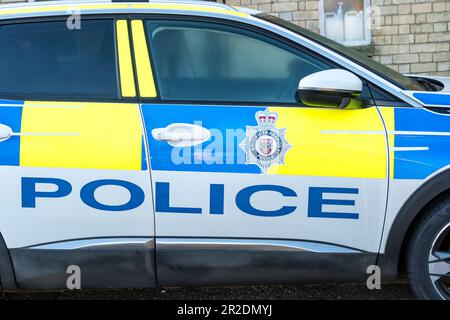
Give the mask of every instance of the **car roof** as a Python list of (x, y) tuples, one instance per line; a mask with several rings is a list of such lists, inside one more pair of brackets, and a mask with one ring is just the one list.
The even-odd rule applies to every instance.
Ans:
[(252, 12), (242, 8), (229, 6), (225, 4), (207, 1), (185, 0), (173, 0), (129, 1), (131, 2), (96, 0), (74, 0), (70, 1), (46, 1), (5, 4), (0, 5), (0, 19), (52, 16), (65, 15), (70, 15), (75, 13), (84, 14), (128, 13), (184, 13), (205, 15), (209, 14), (229, 16), (238, 16), (242, 18), (249, 16)]

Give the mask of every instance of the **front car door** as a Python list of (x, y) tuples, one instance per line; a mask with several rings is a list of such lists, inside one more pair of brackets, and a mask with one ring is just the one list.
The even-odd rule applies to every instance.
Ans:
[(153, 247), (154, 226), (151, 190), (141, 119), (134, 80), (128, 22), (122, 19), (87, 17), (81, 20), (81, 29), (69, 29), (64, 18), (15, 23), (1, 23), (0, 28), (0, 96), (0, 124), (11, 133), (0, 141), (0, 190), (2, 205), (0, 217), (1, 233), (10, 251), (18, 287), (65, 288), (68, 268), (73, 265), (81, 270), (81, 287), (154, 286)]
[(167, 18), (148, 18), (143, 21), (156, 81), (151, 83), (151, 88), (159, 91), (151, 97), (143, 97), (141, 106), (150, 153), (156, 225), (158, 280), (160, 284), (199, 284), (320, 279), (334, 280), (361, 276), (369, 265), (374, 264), (379, 247), (386, 205), (388, 163), (385, 129), (377, 108), (371, 104), (354, 101), (348, 109), (309, 107), (297, 103), (295, 94), (298, 81), (311, 73), (337, 67), (334, 63), (266, 32), (218, 20)]

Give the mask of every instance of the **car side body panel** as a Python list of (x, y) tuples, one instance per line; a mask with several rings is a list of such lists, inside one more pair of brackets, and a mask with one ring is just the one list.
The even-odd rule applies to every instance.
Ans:
[[(85, 15), (120, 15), (124, 47), (119, 44), (119, 51), (127, 55), (128, 69), (120, 64), (122, 96), (127, 92), (127, 102), (34, 101), (0, 100), (0, 122), (17, 134), (0, 143), (0, 174), (0, 193), (6, 200), (0, 211), (0, 280), (5, 289), (28, 288), (67, 288), (67, 266), (76, 265), (83, 270), (83, 288), (123, 287), (337, 281), (359, 281), (367, 278), (367, 266), (380, 264), (385, 281), (397, 277), (400, 251), (408, 230), (424, 206), (450, 188), (450, 115), (431, 108), (447, 109), (450, 104), (447, 89), (440, 93), (425, 93), (404, 91), (354, 62), (311, 40), (253, 16), (249, 12), (218, 4), (178, 3), (127, 4), (123, 3), (57, 3), (44, 5), (12, 5), (0, 10), (0, 23), (25, 18), (64, 17), (78, 9)], [(143, 52), (149, 49), (143, 43), (142, 23), (123, 16), (142, 17), (158, 15), (215, 19), (262, 29), (316, 52), (378, 86), (412, 107), (375, 106), (358, 110), (337, 110), (269, 105), (227, 105), (184, 102), (170, 104), (159, 101), (156, 79)], [(270, 112), (278, 115), (277, 129), (284, 129), (290, 148), (283, 163), (264, 170), (248, 163), (236, 164), (234, 156), (246, 158), (238, 143), (243, 141), (248, 126), (255, 126), (256, 112)], [(236, 130), (232, 146), (208, 144), (205, 148), (189, 148), (189, 155), (154, 138), (152, 130), (166, 128), (169, 124), (196, 121), (208, 129), (217, 129), (215, 139), (227, 137), (226, 128)], [(319, 187), (335, 196), (322, 205), (330, 209), (311, 214)], [(274, 216), (269, 215), (287, 208), (294, 208), (289, 214)], [(259, 195), (246, 191), (263, 186)], [(131, 38), (135, 44), (133, 50), (125, 48)], [(174, 149), (181, 163), (173, 164)], [(344, 189), (352, 192), (336, 198)], [(116, 211), (124, 203), (134, 205)], [(132, 63), (142, 66), (134, 71)]]
[(450, 115), (426, 109), (408, 108), (392, 108), (386, 107), (380, 109), (388, 128), (390, 151), (390, 171), (389, 198), (385, 226), (381, 246), (379, 263), (383, 266), (383, 271), (388, 278), (394, 278), (397, 274), (401, 248), (406, 238), (407, 232), (415, 218), (418, 217), (424, 207), (437, 196), (450, 189), (449, 176), (450, 152), (448, 147), (450, 143)]

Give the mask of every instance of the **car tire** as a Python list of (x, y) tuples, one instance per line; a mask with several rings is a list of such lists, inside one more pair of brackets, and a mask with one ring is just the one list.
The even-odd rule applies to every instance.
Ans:
[(407, 249), (406, 264), (406, 269), (411, 289), (418, 299), (446, 300), (450, 300), (450, 196), (438, 201), (431, 206), (426, 208), (426, 212), (415, 225), (410, 238)]

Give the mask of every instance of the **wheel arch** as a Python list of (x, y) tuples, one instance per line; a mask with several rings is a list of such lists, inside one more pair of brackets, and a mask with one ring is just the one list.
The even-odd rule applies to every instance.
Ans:
[(13, 290), (17, 289), (17, 283), (16, 285), (15, 275), (11, 258), (10, 254), (3, 237), (0, 231), (0, 289), (7, 290)]
[(397, 278), (399, 269), (401, 265), (402, 258), (408, 239), (409, 232), (413, 229), (415, 224), (426, 212), (427, 206), (443, 196), (450, 196), (450, 167), (430, 179), (413, 193), (403, 205), (399, 211), (390, 229), (386, 242), (384, 253), (379, 256), (378, 262), (384, 279), (391, 280)]

